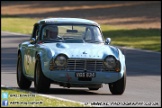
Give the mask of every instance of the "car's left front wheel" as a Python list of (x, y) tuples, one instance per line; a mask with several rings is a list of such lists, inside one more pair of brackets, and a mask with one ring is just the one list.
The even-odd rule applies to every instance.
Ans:
[(29, 80), (24, 76), (22, 66), (23, 68), (22, 63), (22, 59), (21, 54), (18, 55), (17, 68), (17, 80), (18, 86), (22, 89), (29, 89), (31, 85), (32, 81)]
[(126, 82), (126, 69), (125, 67), (125, 71), (122, 78), (115, 82), (111, 83), (109, 83), (109, 88), (112, 94), (119, 95), (123, 94), (124, 90), (125, 92)]

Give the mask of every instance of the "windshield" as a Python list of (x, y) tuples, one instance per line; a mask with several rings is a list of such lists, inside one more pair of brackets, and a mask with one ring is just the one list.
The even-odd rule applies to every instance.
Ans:
[(101, 33), (98, 27), (97, 26), (85, 25), (46, 25), (43, 29), (42, 34), (42, 38), (44, 42), (57, 42), (59, 41), (67, 43), (85, 43), (83, 42), (92, 43), (99, 43), (103, 42), (102, 34)]

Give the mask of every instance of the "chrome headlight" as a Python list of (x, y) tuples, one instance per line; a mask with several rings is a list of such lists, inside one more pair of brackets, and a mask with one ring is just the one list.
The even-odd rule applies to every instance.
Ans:
[(115, 69), (116, 65), (116, 60), (113, 56), (109, 56), (105, 59), (104, 63), (107, 68), (110, 69), (110, 70)]
[(59, 55), (55, 60), (55, 64), (60, 67), (65, 67), (67, 63), (67, 58), (63, 55)]
[(116, 60), (115, 57), (111, 56), (108, 56), (104, 61), (104, 65), (107, 71), (113, 71), (120, 72), (121, 67), (120, 66), (120, 61)]

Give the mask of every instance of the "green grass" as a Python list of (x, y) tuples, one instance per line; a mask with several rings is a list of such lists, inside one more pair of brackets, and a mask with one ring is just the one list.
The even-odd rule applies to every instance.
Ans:
[[(25, 107), (23, 106), (28, 107), (86, 107), (82, 104), (73, 102), (64, 101), (56, 99), (53, 99), (45, 97), (39, 96), (31, 92), (27, 92), (18, 90), (14, 90), (3, 88), (1, 88), (1, 103), (4, 100), (8, 100), (8, 107)], [(8, 93), (8, 99), (2, 98), (2, 93), (3, 93), (6, 92)], [(2, 104), (1, 105), (2, 107)]]
[(32, 34), (33, 26), (38, 20), (39, 19), (27, 18), (18, 18), (20, 17), (12, 18), (9, 17), (5, 18), (1, 17), (1, 30), (3, 31), (7, 31), (19, 33), (28, 34)]
[[(101, 28), (103, 32), (103, 34), (105, 38), (110, 37), (112, 41), (111, 44), (113, 45), (129, 47), (141, 49), (156, 51), (161, 52), (161, 29), (130, 29), (122, 27), (123, 28), (119, 27), (106, 25), (101, 25)], [(30, 34), (32, 33), (33, 25), (36, 22), (41, 19), (25, 18), (6, 16), (1, 16), (1, 30), (4, 31), (8, 31), (20, 33), (26, 34)]]
[(128, 29), (124, 28), (126, 29), (121, 28), (117, 29), (118, 28), (114, 28), (102, 26), (101, 27), (103, 31), (103, 34), (105, 38), (110, 37), (112, 39), (112, 43), (111, 43), (112, 45), (123, 46), (135, 48), (149, 50), (160, 52), (161, 52), (161, 29)]

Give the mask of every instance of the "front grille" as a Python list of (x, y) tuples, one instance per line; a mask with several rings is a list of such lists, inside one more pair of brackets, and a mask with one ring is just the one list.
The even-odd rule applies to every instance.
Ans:
[[(67, 61), (67, 65), (64, 67), (59, 67), (55, 64), (54, 64), (53, 60), (51, 60), (49, 66), (50, 64), (49, 68), (51, 71), (54, 70), (59, 70), (74, 71), (86, 71), (84, 70), (89, 71), (94, 71), (92, 72), (99, 71), (116, 71), (115, 68), (113, 69), (108, 69), (105, 65), (103, 60), (85, 60), (81, 59), (83, 60), (79, 59), (68, 59)], [(117, 62), (117, 66), (115, 67), (119, 67), (118, 69), (119, 69), (117, 72), (121, 71), (120, 70), (120, 66), (120, 62), (118, 60)]]
[(101, 60), (81, 60), (77, 59), (79, 60), (73, 60), (71, 59), (67, 61), (67, 65), (66, 69), (69, 70), (80, 70), (95, 71), (102, 71), (103, 69), (103, 61)]

